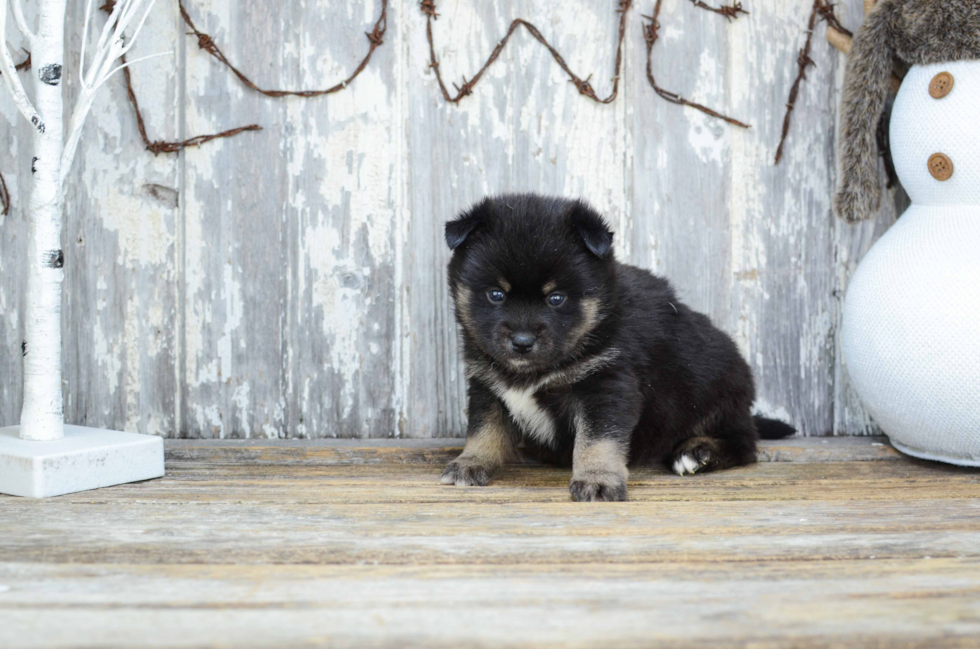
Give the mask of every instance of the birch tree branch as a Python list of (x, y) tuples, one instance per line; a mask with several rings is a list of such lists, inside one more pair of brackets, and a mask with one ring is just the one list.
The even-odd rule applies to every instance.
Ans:
[(27, 39), (33, 50), (33, 44), (35, 37), (35, 33), (31, 30), (26, 21), (23, 14), (22, 1), (20, 0), (11, 0), (12, 4), (11, 5), (16, 23), (23, 36)]
[(116, 61), (131, 50), (155, 3), (151, 0), (137, 23), (133, 34), (128, 40), (124, 32), (139, 14), (143, 0), (122, 0), (115, 3), (97, 42), (94, 53), (87, 69), (85, 63), (85, 52), (88, 41), (88, 32), (93, 12), (92, 0), (87, 0), (82, 42), (82, 48), (79, 65), (80, 91), (70, 118), (64, 150), (62, 154), (60, 176), (60, 187), (64, 190), (66, 177), (76, 153), (84, 122), (93, 104), (97, 91), (114, 73), (134, 63), (158, 56), (165, 56), (173, 52), (155, 54), (113, 67)]
[(0, 0), (0, 68), (5, 84), (12, 96), (15, 105), (21, 113), (40, 133), (44, 133), (45, 129), (43, 121), (28, 97), (17, 74), (13, 60), (5, 41), (7, 6), (7, 0)]

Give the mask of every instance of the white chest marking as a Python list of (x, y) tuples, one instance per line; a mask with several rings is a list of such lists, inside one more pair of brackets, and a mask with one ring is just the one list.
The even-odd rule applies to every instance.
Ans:
[(555, 432), (555, 423), (550, 415), (538, 402), (534, 396), (537, 386), (533, 386), (523, 390), (496, 385), (495, 391), (504, 403), (510, 413), (526, 434), (535, 437), (539, 443), (550, 446), (554, 440)]

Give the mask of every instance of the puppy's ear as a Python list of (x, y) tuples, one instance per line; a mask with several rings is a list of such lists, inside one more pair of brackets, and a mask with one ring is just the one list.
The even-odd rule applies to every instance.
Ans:
[(571, 223), (584, 242), (589, 251), (601, 259), (605, 259), (611, 253), (613, 238), (613, 234), (601, 216), (585, 203), (578, 201), (573, 206), (570, 216)]
[(445, 224), (445, 239), (450, 250), (454, 250), (466, 240), (470, 235), (486, 218), (486, 212), (490, 209), (488, 201), (485, 200), (467, 212), (460, 215), (455, 219)]

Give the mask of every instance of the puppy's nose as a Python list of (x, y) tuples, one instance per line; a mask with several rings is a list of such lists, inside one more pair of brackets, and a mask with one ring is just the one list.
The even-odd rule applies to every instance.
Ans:
[(512, 337), (512, 345), (514, 350), (521, 354), (524, 354), (530, 351), (534, 346), (536, 339), (536, 335), (526, 332), (519, 332)]

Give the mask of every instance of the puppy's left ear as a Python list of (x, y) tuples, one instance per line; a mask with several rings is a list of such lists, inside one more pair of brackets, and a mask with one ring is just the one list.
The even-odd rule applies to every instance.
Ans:
[(605, 259), (611, 253), (613, 238), (613, 234), (602, 217), (587, 204), (577, 201), (572, 209), (570, 216), (572, 225), (583, 240), (588, 250), (601, 259)]
[(454, 250), (465, 241), (476, 228), (483, 222), (486, 215), (486, 210), (490, 208), (486, 200), (454, 219), (445, 223), (445, 239), (450, 250)]

